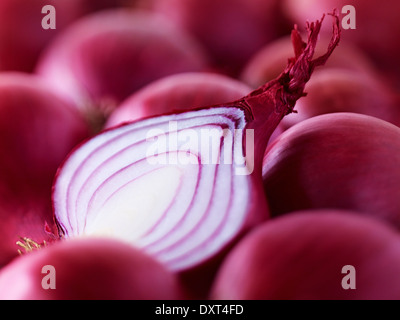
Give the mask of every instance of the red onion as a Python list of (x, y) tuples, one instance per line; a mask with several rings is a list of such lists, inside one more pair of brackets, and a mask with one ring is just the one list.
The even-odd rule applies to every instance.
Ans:
[(45, 84), (37, 77), (30, 75), (2, 72), (0, 77), (0, 217), (2, 222), (0, 226), (0, 267), (18, 253), (15, 243), (22, 236), (31, 237), (40, 242), (48, 236), (45, 232), (45, 222), (53, 222), (50, 199), (52, 183), (57, 169), (70, 150), (89, 135), (88, 126), (74, 106), (65, 101), (47, 88)]
[(398, 233), (387, 225), (368, 218), (358, 216), (352, 212), (331, 210), (317, 210), (292, 213), (267, 222), (253, 231), (232, 250), (219, 271), (211, 295), (214, 299), (234, 300), (255, 299), (301, 300), (308, 299), (319, 300), (330, 299), (337, 300), (400, 299), (400, 279), (397, 274), (400, 267), (400, 239)]
[(297, 113), (291, 114), (283, 120), (281, 124), (286, 128), (306, 119), (321, 114), (339, 112), (351, 112), (364, 114), (373, 116), (392, 123), (396, 125), (400, 125), (400, 111), (398, 107), (399, 100), (391, 89), (372, 75), (365, 74), (348, 70), (331, 68), (316, 73), (311, 81), (306, 85), (307, 96), (295, 106)]
[[(35, 66), (38, 56), (42, 51), (54, 38), (63, 29), (75, 20), (88, 13), (97, 10), (116, 6), (122, 3), (123, 0), (119, 1), (115, 0), (31, 0), (27, 1), (23, 0), (2, 0), (0, 3), (0, 70), (14, 70), (32, 72)], [(47, 5), (55, 6), (56, 14), (56, 29), (43, 30), (41, 20), (47, 15), (42, 13), (42, 8)]]
[(180, 27), (187, 30), (196, 36), (211, 54), (216, 65), (229, 74), (235, 74), (254, 53), (268, 42), (290, 31), (291, 26), (287, 24), (280, 9), (280, 3), (276, 0), (221, 0), (217, 1), (209, 0), (150, 0), (153, 10), (160, 12), (176, 23)]
[[(240, 78), (242, 81), (253, 87), (257, 87), (268, 81), (273, 79), (278, 76), (287, 63), (287, 58), (292, 51), (291, 36), (285, 36), (267, 44), (256, 53), (246, 64), (241, 73)], [(370, 77), (372, 75), (377, 76), (377, 71), (367, 55), (356, 46), (350, 43), (341, 43), (339, 47), (335, 50), (335, 54), (331, 57), (324, 67), (323, 72), (328, 69), (333, 68), (342, 68), (347, 70), (351, 70), (366, 74)], [(328, 36), (323, 34), (316, 49), (316, 55), (321, 55), (329, 42)]]
[(183, 299), (183, 294), (176, 278), (161, 265), (140, 251), (130, 246), (115, 240), (97, 238), (68, 241), (64, 241), (25, 255), (15, 260), (0, 271), (0, 299), (15, 300), (81, 300), (85, 299), (94, 300), (150, 300), (162, 300)]
[(264, 157), (263, 172), (264, 185), (272, 216), (275, 216), (297, 210), (317, 208), (332, 208), (353, 210), (382, 219), (400, 227), (400, 206), (398, 200), (400, 196), (400, 128), (382, 120), (369, 116), (350, 113), (335, 113), (318, 116), (303, 121), (292, 127), (279, 136), (268, 148)]
[[(268, 216), (261, 180), (261, 162), (268, 139), (284, 115), (291, 112), (297, 99), (304, 95), (303, 89), (315, 67), (324, 63), (339, 41), (339, 31), (336, 19), (333, 37), (326, 54), (312, 61), (321, 21), (310, 24), (308, 43), (303, 43), (296, 28), (293, 32), (293, 41), (296, 55), (279, 77), (236, 101), (190, 111), (150, 118), (114, 128), (97, 135), (72, 153), (59, 172), (54, 187), (53, 199), (55, 214), (61, 233), (67, 238), (82, 236), (106, 235), (124, 240), (141, 248), (164, 263), (172, 271), (185, 273), (210, 264), (242, 234)], [(204, 278), (193, 278), (205, 282)]]
[(198, 72), (200, 73), (185, 73), (168, 76), (152, 83), (137, 92), (127, 99), (112, 113), (107, 122), (106, 127), (114, 126), (121, 123), (166, 113), (193, 109), (204, 106), (235, 100), (249, 93), (252, 90), (248, 86), (238, 81), (226, 76), (212, 73)]
[(201, 49), (189, 35), (177, 29), (166, 20), (156, 15), (146, 12), (117, 9), (104, 11), (86, 17), (70, 26), (67, 31), (55, 40), (40, 59), (37, 72), (48, 81), (51, 86), (67, 97), (74, 100), (83, 108), (88, 105), (102, 110), (106, 115), (108, 110), (140, 88), (157, 79), (175, 73), (191, 71), (203, 71), (207, 65), (206, 59)]

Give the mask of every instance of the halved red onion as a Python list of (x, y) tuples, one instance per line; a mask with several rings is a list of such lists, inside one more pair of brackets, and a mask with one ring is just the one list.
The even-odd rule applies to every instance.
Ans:
[(295, 103), (304, 93), (304, 87), (315, 67), (324, 63), (339, 41), (338, 21), (336, 16), (333, 37), (326, 54), (312, 61), (321, 21), (310, 24), (308, 44), (303, 43), (296, 29), (292, 33), (296, 56), (289, 61), (289, 65), (279, 77), (246, 96), (233, 102), (181, 113), (165, 115), (134, 122), (103, 132), (90, 140), (75, 151), (60, 170), (55, 184), (53, 197), (55, 214), (61, 233), (67, 238), (82, 236), (106, 235), (121, 239), (141, 248), (161, 261), (170, 269), (180, 273), (200, 266), (221, 253), (241, 235), (255, 225), (269, 216), (262, 188), (261, 175), (262, 158), (268, 139), (284, 115), (292, 111)]
[[(139, 0), (32, 0), (28, 1), (22, 0), (2, 0), (0, 3), (0, 70), (32, 72), (34, 69), (40, 54), (49, 43), (62, 31), (71, 23), (86, 14), (103, 9), (125, 5), (133, 5)], [(41, 22), (46, 15), (42, 12), (42, 8), (48, 5), (54, 6), (56, 13), (56, 29), (43, 29)]]

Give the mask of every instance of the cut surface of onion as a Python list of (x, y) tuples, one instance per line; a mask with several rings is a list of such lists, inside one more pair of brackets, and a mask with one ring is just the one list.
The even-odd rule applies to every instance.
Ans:
[[(250, 188), (245, 166), (240, 165), (245, 162), (242, 152), (242, 141), (229, 135), (235, 130), (239, 135), (244, 126), (244, 113), (237, 108), (218, 108), (142, 121), (103, 133), (71, 156), (58, 181), (54, 200), (58, 210), (57, 217), (66, 235), (109, 235), (130, 241), (156, 255), (162, 260), (168, 261), (177, 269), (201, 259), (229, 240), (240, 228), (245, 218)], [(210, 148), (201, 150), (209, 140)], [(190, 252), (190, 257), (184, 258)]]
[(331, 43), (326, 54), (312, 61), (321, 21), (309, 25), (309, 37), (307, 46), (301, 39), (295, 29), (293, 38), (296, 55), (279, 77), (237, 101), (174, 114), (169, 114), (129, 123), (103, 132), (88, 141), (72, 153), (60, 170), (54, 187), (53, 200), (55, 216), (62, 234), (66, 237), (89, 236), (99, 235), (117, 237), (143, 249), (160, 260), (172, 270), (177, 271), (187, 270), (211, 258), (229, 245), (238, 235), (269, 217), (261, 182), (261, 167), (263, 154), (269, 138), (283, 116), (292, 110), (297, 99), (304, 95), (303, 89), (315, 66), (323, 64), (335, 47), (339, 39), (339, 29), (335, 28)]

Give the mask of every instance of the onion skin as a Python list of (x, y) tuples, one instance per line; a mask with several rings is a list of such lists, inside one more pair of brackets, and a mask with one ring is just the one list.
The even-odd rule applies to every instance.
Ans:
[[(0, 299), (11, 300), (168, 300), (183, 299), (184, 295), (176, 278), (161, 265), (141, 251), (119, 241), (99, 238), (63, 241), (30, 253), (16, 259), (0, 271)], [(46, 274), (42, 272), (42, 268), (49, 265), (54, 267), (56, 289), (43, 289), (41, 283)]]
[(290, 33), (292, 25), (287, 24), (280, 9), (279, 1), (273, 0), (222, 0), (218, 1), (206, 0), (150, 0), (152, 9), (165, 15), (180, 27), (192, 33), (207, 48), (214, 60), (214, 64), (224, 72), (230, 75), (235, 75), (252, 55), (259, 49), (267, 43), (283, 34)]
[(234, 100), (246, 95), (251, 91), (251, 88), (244, 84), (227, 76), (216, 74), (202, 72), (204, 73), (185, 73), (169, 76), (153, 82), (126, 99), (110, 116), (106, 124), (106, 128), (112, 127), (122, 123), (167, 113), (193, 109)]
[(400, 112), (398, 106), (398, 99), (393, 91), (383, 83), (370, 74), (361, 73), (348, 70), (331, 68), (316, 73), (307, 85), (307, 96), (296, 104), (296, 113), (291, 114), (284, 118), (281, 123), (286, 129), (299, 122), (317, 115), (339, 112), (350, 112), (363, 114), (373, 116), (399, 126), (400, 124)]
[[(295, 212), (269, 221), (254, 230), (233, 249), (219, 270), (211, 295), (211, 299), (238, 300), (261, 300), (265, 299), (282, 300), (347, 300), (400, 299), (400, 284), (398, 274), (400, 263), (400, 239), (396, 230), (387, 225), (365, 217), (361, 217), (351, 211), (325, 210)], [(355, 267), (355, 289), (342, 289), (342, 279), (347, 275), (341, 271), (346, 264)]]
[(37, 67), (36, 72), (45, 79), (57, 90), (62, 94), (78, 103), (81, 108), (89, 106), (99, 109), (106, 114), (119, 103), (141, 87), (159, 78), (176, 73), (192, 71), (204, 71), (207, 67), (207, 58), (198, 44), (188, 34), (177, 29), (168, 21), (156, 15), (142, 11), (130, 11), (122, 9), (107, 10), (85, 17), (72, 25), (50, 45), (41, 57)]
[(400, 228), (400, 209), (398, 200), (400, 196), (400, 173), (398, 164), (400, 160), (400, 128), (382, 120), (369, 116), (351, 113), (336, 113), (318, 116), (301, 122), (287, 130), (274, 141), (268, 148), (265, 154), (263, 166), (263, 174), (264, 186), (272, 216), (276, 216), (297, 210), (327, 208), (354, 210), (386, 221)]
[(20, 73), (0, 73), (0, 217), (2, 221), (0, 225), (0, 266), (4, 264), (17, 254), (18, 247), (14, 244), (22, 236), (30, 237), (40, 242), (44, 239), (48, 240), (48, 235), (45, 231), (45, 222), (49, 223), (53, 222), (51, 203), (51, 193), (53, 180), (57, 169), (71, 149), (89, 136), (89, 129), (82, 116), (77, 111), (75, 107), (48, 89), (36, 76)]
[[(66, 238), (105, 233), (138, 246), (161, 261), (182, 278), (188, 291), (201, 295), (207, 288), (219, 263), (231, 246), (256, 225), (269, 217), (265, 197), (262, 187), (261, 168), (264, 151), (271, 135), (284, 115), (291, 112), (297, 100), (304, 95), (304, 88), (315, 67), (323, 65), (339, 42), (340, 36), (337, 17), (335, 15), (333, 36), (325, 54), (313, 59), (315, 49), (322, 20), (308, 25), (308, 41), (304, 43), (296, 29), (292, 32), (295, 54), (279, 77), (237, 100), (184, 112), (170, 113), (124, 124), (104, 131), (76, 149), (68, 158), (58, 172), (53, 189), (54, 214), (61, 234)], [(206, 152), (217, 149), (223, 159), (233, 161), (220, 163), (203, 161), (203, 152), (198, 143), (190, 142), (190, 153), (197, 161), (188, 165), (166, 161), (166, 163), (150, 163), (147, 151), (152, 140), (144, 137), (153, 129), (157, 129), (168, 135), (184, 132), (188, 129), (196, 132), (209, 127), (216, 128), (213, 134), (218, 140), (217, 146), (208, 147)], [(181, 145), (171, 143), (153, 155), (177, 154)], [(166, 187), (153, 179), (149, 173), (156, 173), (159, 169), (169, 183)], [(239, 129), (244, 134), (231, 139), (223, 127), (232, 133)], [(154, 210), (154, 198), (166, 205)], [(246, 163), (245, 172), (238, 173), (239, 163)], [(178, 130), (169, 128), (171, 121), (177, 122)], [(255, 145), (249, 153), (246, 143)], [(226, 155), (221, 146), (233, 151)], [(201, 285), (201, 290), (191, 290)], [(142, 210), (136, 208), (144, 203)], [(174, 182), (177, 187), (170, 187)], [(252, 141), (247, 140), (248, 135)]]

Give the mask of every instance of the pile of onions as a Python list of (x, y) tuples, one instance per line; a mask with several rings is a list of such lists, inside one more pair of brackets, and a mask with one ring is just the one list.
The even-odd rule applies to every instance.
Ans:
[(308, 25), (308, 42), (304, 44), (296, 28), (293, 32), (294, 58), (290, 59), (287, 67), (279, 77), (245, 96), (232, 102), (200, 108), (196, 110), (163, 115), (129, 123), (104, 131), (75, 150), (60, 168), (55, 182), (53, 198), (54, 212), (61, 233), (66, 239), (84, 236), (108, 236), (117, 238), (139, 247), (163, 263), (171, 270), (183, 276), (192, 288), (195, 281), (204, 286), (209, 286), (204, 270), (215, 271), (210, 265), (220, 260), (228, 248), (238, 240), (240, 236), (268, 217), (268, 211), (262, 187), (261, 174), (262, 159), (268, 140), (284, 115), (291, 112), (297, 100), (304, 95), (304, 88), (315, 67), (324, 64), (338, 43), (340, 36), (337, 16), (334, 21), (334, 32), (326, 54), (312, 59), (322, 21), (317, 21)]
[(400, 128), (385, 121), (369, 116), (352, 113), (333, 113), (314, 117), (296, 124), (278, 137), (266, 150), (263, 167), (263, 177), (265, 190), (272, 216), (276, 216), (296, 210), (326, 208), (345, 209), (357, 211), (386, 221), (400, 228), (400, 205), (398, 200), (400, 195)]
[(139, 250), (115, 240), (96, 238), (59, 242), (43, 249), (25, 255), (15, 260), (0, 271), (0, 299), (13, 300), (118, 300), (166, 300), (183, 299), (184, 295), (176, 277), (168, 271), (160, 264)]
[(233, 300), (258, 299), (289, 300), (297, 299), (334, 300), (393, 299), (400, 299), (400, 279), (397, 274), (400, 267), (400, 238), (396, 229), (374, 220), (361, 217), (350, 211), (326, 210), (313, 210), (293, 213), (271, 220), (255, 229), (232, 250), (220, 269), (211, 293), (213, 299)]
[(50, 201), (52, 184), (57, 169), (73, 147), (89, 136), (88, 126), (75, 106), (66, 101), (50, 90), (46, 86), (39, 77), (18, 73), (10, 73), (2, 72), (0, 76), (0, 214), (1, 221), (0, 228), (0, 267), (17, 254), (17, 249), (15, 242), (19, 240), (18, 236), (32, 237), (39, 242), (48, 237), (45, 231), (45, 222), (50, 224), (53, 220)]

